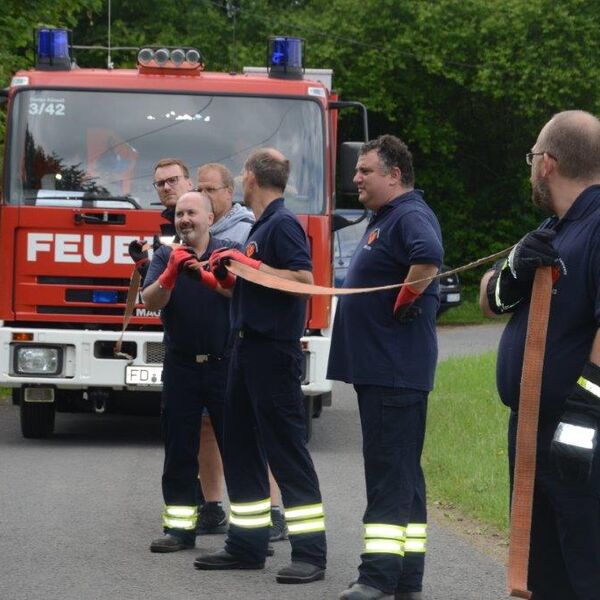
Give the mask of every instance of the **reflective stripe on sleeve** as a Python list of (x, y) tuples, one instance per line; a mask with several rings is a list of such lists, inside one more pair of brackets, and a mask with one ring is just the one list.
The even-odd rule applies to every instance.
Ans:
[(594, 396), (600, 401), (600, 386), (588, 380), (581, 376), (578, 380), (578, 385)]

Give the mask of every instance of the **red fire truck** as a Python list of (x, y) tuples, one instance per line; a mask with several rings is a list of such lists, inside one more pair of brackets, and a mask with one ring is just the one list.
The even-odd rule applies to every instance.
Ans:
[[(71, 60), (69, 34), (63, 30), (38, 30), (38, 56), (35, 68), (16, 73), (2, 97), (8, 103), (0, 227), (0, 387), (12, 387), (14, 404), (20, 404), (21, 426), (24, 437), (44, 437), (53, 433), (56, 410), (117, 410), (128, 398), (151, 402), (159, 394), (163, 346), (159, 315), (137, 305), (122, 347), (133, 359), (115, 357), (114, 349), (121, 327), (132, 265), (127, 246), (133, 238), (151, 239), (159, 228), (161, 206), (152, 185), (154, 164), (163, 157), (180, 157), (193, 173), (203, 163), (221, 162), (237, 175), (250, 151), (266, 145), (280, 149), (292, 162), (285, 203), (298, 215), (310, 240), (316, 284), (332, 284), (331, 238), (335, 180), (337, 113), (342, 108), (360, 104), (339, 101), (331, 89), (331, 70), (304, 70), (301, 57), (302, 41), (295, 38), (270, 38), (268, 68), (246, 68), (242, 74), (205, 72), (200, 52), (192, 48), (144, 48), (139, 52), (137, 69), (96, 69), (76, 67)], [(305, 360), (303, 387), (309, 419), (331, 400), (331, 383), (326, 378), (333, 300), (323, 296), (310, 299), (303, 345)]]

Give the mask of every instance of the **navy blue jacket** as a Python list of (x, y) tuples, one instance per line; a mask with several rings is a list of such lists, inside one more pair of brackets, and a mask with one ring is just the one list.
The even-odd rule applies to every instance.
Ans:
[[(431, 391), (437, 358), (436, 315), (439, 302), (439, 284), (435, 279), (415, 302), (423, 311), (412, 323), (400, 324), (393, 318), (393, 307), (399, 289), (339, 297), (335, 319), (328, 369), (328, 378), (355, 384), (375, 385)], [(419, 190), (413, 190), (394, 199), (374, 214), (352, 258), (343, 287), (365, 287), (380, 286), (403, 282), (412, 264), (433, 264), (439, 267), (443, 261), (442, 237), (438, 221)]]
[[(235, 331), (248, 330), (268, 338), (280, 340), (297, 340), (303, 335), (306, 317), (306, 299), (260, 286), (239, 278), (235, 285), (232, 302), (232, 327)], [(306, 235), (296, 216), (284, 206), (284, 198), (279, 198), (270, 203), (251, 229), (245, 245), (246, 254), (274, 268), (292, 270), (312, 271), (312, 264)]]
[[(168, 303), (161, 311), (161, 320), (164, 326), (164, 344), (167, 349), (186, 355), (207, 354), (224, 355), (228, 345), (230, 329), (229, 314), (230, 302), (228, 298), (208, 288), (185, 273), (181, 273), (177, 278)], [(167, 266), (171, 250), (171, 246), (162, 246), (154, 254), (144, 282), (145, 288), (157, 280)], [(199, 260), (207, 260), (213, 250), (218, 248), (236, 246), (236, 244), (210, 237), (207, 250)]]
[[(553, 243), (564, 263), (567, 273), (560, 276), (554, 287), (551, 303), (542, 380), (540, 419), (553, 419), (563, 412), (564, 402), (574, 386), (591, 351), (593, 341), (600, 324), (600, 185), (594, 185), (583, 191), (560, 221), (554, 217), (544, 225), (558, 231)], [(501, 401), (515, 410), (518, 409), (521, 375), (530, 303), (528, 299), (517, 306), (503, 333), (499, 346), (497, 366), (497, 385)]]

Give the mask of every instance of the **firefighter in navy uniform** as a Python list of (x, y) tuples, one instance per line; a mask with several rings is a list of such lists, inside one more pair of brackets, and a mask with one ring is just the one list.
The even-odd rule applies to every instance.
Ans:
[[(201, 446), (199, 456), (200, 468), (198, 486), (198, 501), (200, 506), (197, 530), (198, 534), (208, 534), (225, 533), (227, 526), (227, 517), (222, 504), (223, 491), (222, 486), (223, 473), (220, 454), (213, 427), (207, 411), (205, 409), (201, 427)], [(182, 160), (174, 158), (163, 158), (155, 165), (153, 184), (161, 204), (166, 208), (160, 213), (164, 221), (160, 223), (160, 240), (179, 241), (174, 224), (176, 203), (179, 197), (193, 188), (188, 169)], [(206, 188), (205, 192), (209, 197), (213, 207), (214, 221), (209, 230), (212, 236), (222, 239), (228, 239), (234, 242), (244, 241), (253, 221), (252, 212), (239, 208), (234, 217), (224, 222), (221, 213), (217, 214), (210, 190)], [(146, 242), (142, 240), (133, 240), (129, 246), (129, 252), (141, 276), (143, 283), (149, 264), (149, 255)], [(153, 246), (155, 251), (161, 245), (156, 236)], [(228, 190), (219, 188), (219, 194), (224, 195)], [(230, 175), (231, 184), (233, 187), (233, 180)], [(236, 236), (243, 237), (243, 241)]]
[[(405, 285), (402, 289), (340, 297), (335, 316), (327, 378), (354, 384), (357, 394), (363, 438), (363, 448), (367, 493), (367, 506), (364, 516), (364, 546), (358, 577), (339, 597), (346, 600), (421, 599), (426, 539), (426, 508), (425, 483), (420, 463), (425, 431), (427, 396), (432, 387), (437, 356), (436, 314), (439, 303), (438, 284), (437, 280)], [(419, 280), (436, 275), (444, 259), (440, 228), (435, 215), (425, 202), (421, 192), (413, 189), (414, 176), (411, 154), (403, 142), (394, 136), (385, 135), (362, 146), (354, 180), (358, 186), (359, 200), (373, 215), (352, 259), (344, 283), (344, 287), (367, 287)]]
[(501, 401), (511, 408), (508, 437), (511, 484), (514, 467), (520, 385), (533, 279), (537, 266), (561, 266), (562, 273), (554, 282), (549, 318), (541, 389), (528, 584), (534, 600), (600, 600), (600, 459), (598, 455), (600, 408), (600, 123), (594, 115), (580, 111), (566, 111), (556, 115), (544, 126), (526, 159), (531, 168), (532, 199), (535, 205), (552, 214), (538, 229), (525, 235), (506, 259), (483, 276), (479, 303), (487, 315), (512, 313), (498, 346), (497, 385)]
[(155, 252), (144, 282), (143, 299), (147, 309), (160, 310), (164, 329), (165, 358), (163, 367), (162, 422), (165, 440), (165, 456), (162, 483), (164, 501), (163, 524), (165, 535), (151, 543), (151, 552), (170, 552), (194, 547), (198, 512), (197, 492), (198, 458), (201, 419), (204, 408), (208, 409), (218, 443), (222, 446), (222, 435), (225, 386), (228, 365), (227, 348), (229, 333), (229, 291), (225, 288), (233, 286), (233, 276), (219, 283), (211, 273), (202, 269), (190, 272), (190, 276), (180, 274), (186, 265), (207, 259), (214, 250), (231, 244), (211, 237), (208, 230), (214, 216), (208, 196), (196, 192), (188, 192), (178, 199), (175, 209), (175, 228), (184, 246), (176, 247), (162, 246)]
[[(199, 555), (194, 564), (199, 569), (263, 569), (269, 539), (270, 507), (267, 461), (281, 489), (292, 550), (291, 564), (277, 572), (277, 581), (281, 583), (306, 583), (323, 578), (326, 564), (326, 546), (323, 508), (317, 476), (307, 448), (301, 381), (302, 353), (299, 340), (304, 330), (306, 315), (306, 299), (266, 288), (239, 279), (235, 285), (232, 302), (232, 327), (234, 339), (226, 398), (224, 469), (230, 500), (230, 525), (224, 551)], [(278, 150), (262, 149), (251, 154), (245, 164), (243, 175), (244, 201), (253, 211), (257, 219), (246, 243), (246, 253), (227, 251), (213, 253), (210, 260), (212, 272), (219, 278), (228, 276), (224, 264), (233, 259), (257, 269), (294, 281), (312, 283), (312, 267), (306, 236), (298, 220), (284, 205), (283, 195), (289, 172), (289, 162)]]

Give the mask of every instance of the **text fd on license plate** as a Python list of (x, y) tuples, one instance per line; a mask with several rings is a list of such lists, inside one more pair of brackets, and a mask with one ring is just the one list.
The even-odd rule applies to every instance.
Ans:
[(161, 386), (162, 384), (161, 378), (162, 372), (162, 366), (143, 367), (139, 366), (127, 366), (125, 373), (125, 382), (127, 385), (138, 386)]

